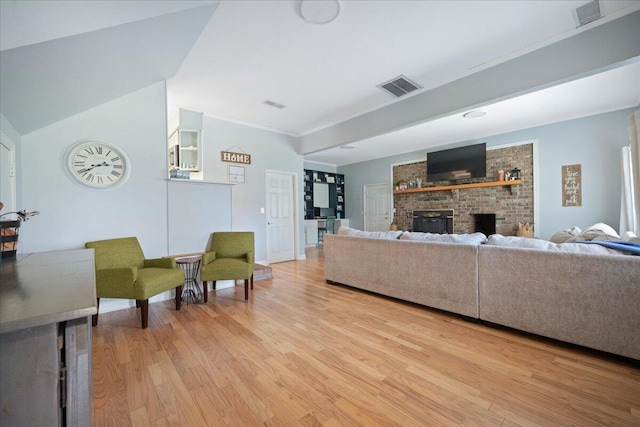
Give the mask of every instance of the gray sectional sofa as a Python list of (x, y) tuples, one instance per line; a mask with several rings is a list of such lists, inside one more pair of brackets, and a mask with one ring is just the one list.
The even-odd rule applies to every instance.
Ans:
[(520, 238), (489, 239), (488, 243), (480, 243), (473, 235), (450, 242), (411, 240), (401, 232), (382, 232), (372, 236), (360, 231), (361, 235), (326, 235), (324, 243), (325, 277), (329, 283), (338, 283), (497, 324), (634, 359), (640, 360), (640, 256), (627, 255), (595, 245), (575, 243), (551, 246), (544, 249), (513, 246)]

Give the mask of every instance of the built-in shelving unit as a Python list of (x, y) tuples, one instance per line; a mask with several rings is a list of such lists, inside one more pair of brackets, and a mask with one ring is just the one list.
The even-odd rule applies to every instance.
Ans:
[(452, 190), (456, 190), (476, 188), (491, 187), (502, 186), (507, 187), (511, 190), (512, 186), (523, 184), (521, 180), (509, 180), (507, 181), (497, 181), (485, 182), (462, 184), (458, 184), (438, 186), (433, 186), (400, 190), (395, 190), (394, 194), (418, 193), (425, 192), (443, 191)]
[(202, 163), (201, 150), (201, 131), (197, 129), (192, 129), (179, 127), (169, 136), (169, 169), (178, 169), (188, 171), (200, 171)]
[(314, 183), (326, 184), (328, 191), (328, 207), (333, 208), (337, 217), (340, 218), (345, 218), (345, 200), (344, 175), (340, 174), (304, 169), (304, 195), (305, 219), (312, 219), (315, 217), (314, 212), (314, 200), (321, 196), (318, 194), (314, 194)]

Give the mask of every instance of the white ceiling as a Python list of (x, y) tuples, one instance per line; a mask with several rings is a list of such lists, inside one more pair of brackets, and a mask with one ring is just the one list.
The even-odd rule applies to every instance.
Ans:
[[(208, 115), (301, 137), (400, 101), (375, 86), (403, 73), (423, 87), (417, 95), (640, 9), (640, 1), (600, 0), (605, 18), (576, 30), (572, 11), (588, 1), (384, 1), (340, 1), (340, 15), (327, 25), (308, 24), (300, 14), (300, 1), (113, 1), (4, 1), (0, 2), (0, 105), (3, 113), (22, 135), (160, 79), (167, 79), (170, 107), (188, 108)], [(446, 117), (353, 143), (355, 150), (337, 150), (335, 141), (327, 141), (322, 151), (302, 153), (309, 160), (341, 165), (462, 141), (562, 120), (640, 105), (640, 81), (637, 63), (576, 82), (485, 107), (489, 114), (481, 119), (461, 121), (459, 117)], [(268, 99), (287, 106), (281, 110), (263, 104)]]
[[(327, 25), (310, 24), (300, 17), (299, 2), (242, 2), (222, 2), (176, 76), (167, 83), (171, 103), (209, 115), (301, 136), (398, 101), (375, 86), (403, 73), (428, 90), (577, 33), (573, 10), (587, 1), (341, 1), (341, 14)], [(560, 88), (488, 108), (492, 114), (482, 119), (460, 125), (454, 118), (444, 119), (355, 143), (356, 149), (347, 151), (336, 148), (305, 154), (305, 159), (337, 165), (342, 165), (566, 119), (629, 107), (640, 104), (640, 80), (637, 65), (629, 70), (590, 78), (582, 83)], [(602, 1), (603, 22), (639, 9), (639, 1)], [(281, 111), (265, 104), (266, 99), (286, 105)], [(541, 108), (540, 102), (549, 102), (550, 108)]]

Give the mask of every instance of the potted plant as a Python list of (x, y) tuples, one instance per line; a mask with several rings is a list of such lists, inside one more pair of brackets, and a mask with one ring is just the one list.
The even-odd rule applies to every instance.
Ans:
[[(0, 220), (0, 246), (1, 258), (15, 257), (16, 255), (19, 233), (19, 229), (22, 221), (26, 221), (33, 216), (39, 215), (39, 211), (32, 211), (20, 210), (22, 211), (8, 212), (0, 215), (0, 218), (9, 215), (14, 214), (17, 218), (13, 220)], [(0, 202), (0, 211), (2, 210), (3, 206), (2, 202)]]

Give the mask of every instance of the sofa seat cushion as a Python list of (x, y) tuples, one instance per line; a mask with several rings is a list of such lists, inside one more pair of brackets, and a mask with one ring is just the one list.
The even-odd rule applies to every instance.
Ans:
[(338, 235), (344, 235), (349, 236), (371, 238), (389, 240), (396, 240), (402, 235), (402, 231), (377, 231), (373, 232), (369, 231), (363, 231), (352, 228), (341, 226), (338, 231)]
[(488, 237), (486, 245), (497, 246), (536, 249), (557, 252), (565, 252), (604, 255), (620, 255), (621, 252), (598, 245), (575, 243), (563, 243), (559, 244), (544, 240), (513, 236), (504, 236), (499, 234), (495, 234)]
[(487, 237), (482, 233), (478, 232), (469, 234), (442, 234), (418, 232), (404, 232), (400, 237), (401, 240), (410, 240), (434, 242), (455, 243), (478, 245), (485, 243), (487, 241)]

